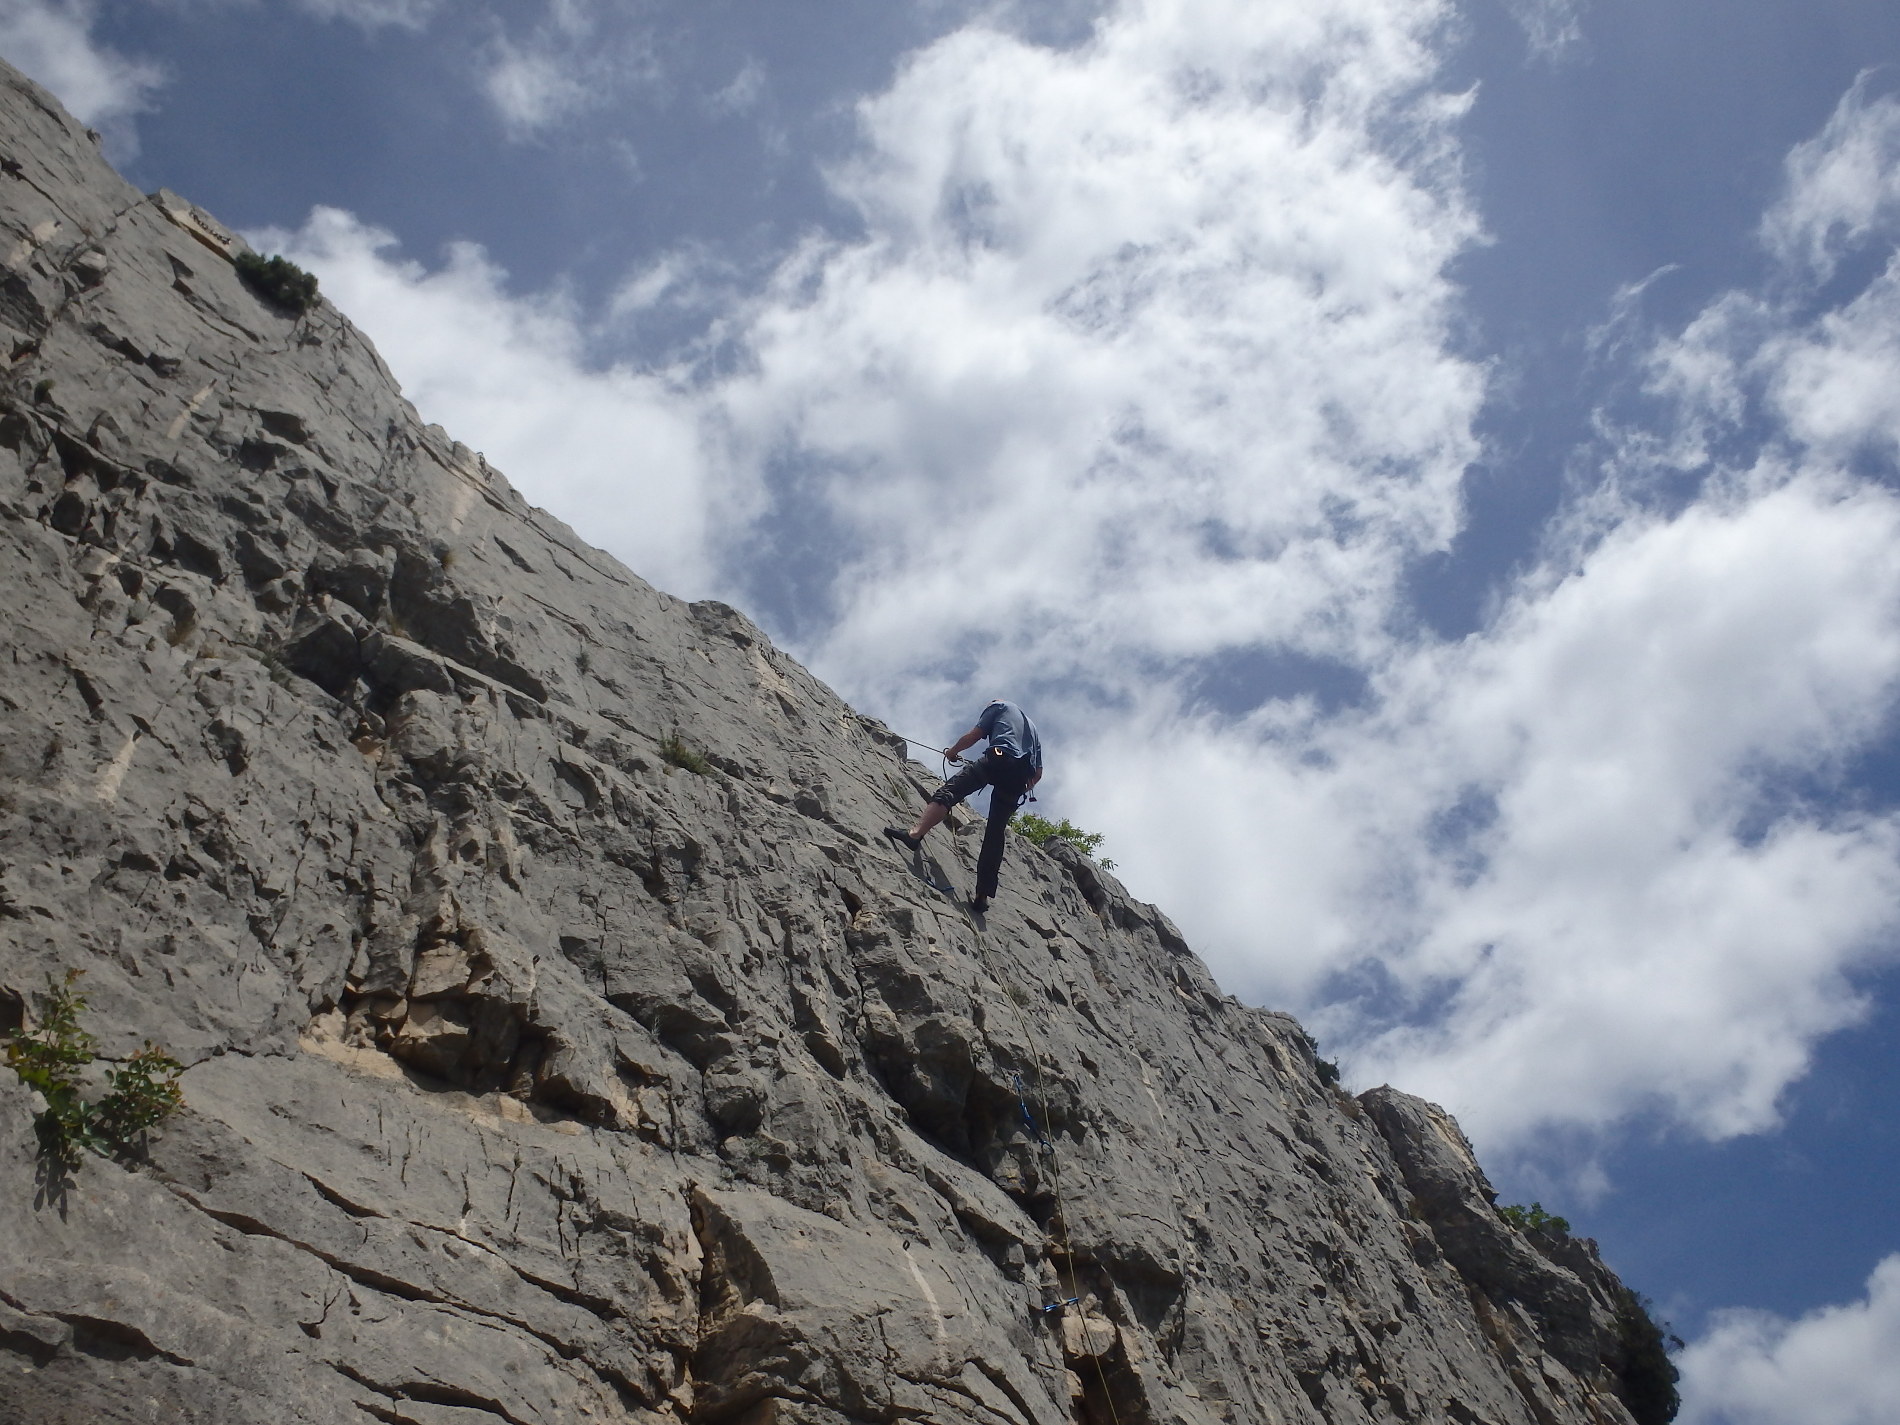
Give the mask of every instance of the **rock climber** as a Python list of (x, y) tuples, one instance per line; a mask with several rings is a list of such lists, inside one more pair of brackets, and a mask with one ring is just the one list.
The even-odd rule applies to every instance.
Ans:
[(979, 915), (985, 912), (996, 892), (1007, 825), (1029, 791), (1037, 785), (1043, 774), (1040, 738), (1029, 717), (1016, 704), (997, 697), (984, 706), (975, 725), (944, 752), (953, 762), (978, 742), (987, 740), (989, 746), (983, 756), (961, 766), (930, 798), (914, 825), (908, 831), (896, 826), (885, 827), (885, 834), (907, 850), (917, 851), (928, 832), (943, 821), (951, 808), (984, 786), (991, 787), (987, 826), (978, 860), (972, 910)]

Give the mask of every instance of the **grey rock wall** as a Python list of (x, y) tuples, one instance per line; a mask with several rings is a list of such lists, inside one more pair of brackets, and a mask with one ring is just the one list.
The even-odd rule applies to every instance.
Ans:
[[(0, 1074), (0, 1419), (51, 1422), (797, 1422), (1428, 1422), (1621, 1425), (1618, 1287), (1585, 1243), (1530, 1241), (1498, 1221), (1470, 1150), (1442, 1111), (1385, 1088), (1358, 1101), (1324, 1085), (1298, 1025), (1223, 996), (1168, 920), (1079, 854), (1014, 846), (986, 927), (916, 874), (878, 833), (932, 784), (889, 731), (843, 704), (730, 607), (668, 598), (523, 500), (477, 455), (417, 419), (366, 340), (333, 307), (278, 311), (238, 279), (222, 228), (175, 195), (134, 192), (42, 90), (0, 71), (0, 577), (8, 623), (0, 682), (0, 1006), (17, 1024), (49, 977), (77, 967), (106, 1056), (156, 1040), (188, 1063), (187, 1105), (135, 1164), (91, 1158), (65, 1187), (36, 1168), (32, 1093)], [(935, 842), (934, 872), (968, 894), (977, 827), (961, 813)], [(628, 451), (628, 499), (645, 475)]]

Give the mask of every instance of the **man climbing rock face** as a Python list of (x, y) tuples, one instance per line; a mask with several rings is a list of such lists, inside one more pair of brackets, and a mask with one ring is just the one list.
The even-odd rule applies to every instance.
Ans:
[(975, 725), (945, 752), (954, 760), (979, 741), (988, 740), (988, 748), (981, 757), (963, 766), (933, 794), (910, 831), (895, 826), (885, 827), (885, 834), (909, 851), (918, 850), (925, 835), (944, 820), (951, 808), (985, 785), (992, 789), (987, 826), (978, 861), (972, 910), (983, 914), (996, 892), (1006, 827), (1030, 789), (1038, 784), (1043, 772), (1040, 740), (1033, 723), (1018, 706), (1001, 698), (992, 700), (981, 712)]

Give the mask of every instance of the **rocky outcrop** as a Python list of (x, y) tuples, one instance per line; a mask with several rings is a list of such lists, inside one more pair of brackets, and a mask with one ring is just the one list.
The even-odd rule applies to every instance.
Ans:
[[(1468, 1147), (1442, 1112), (1386, 1089), (1356, 1100), (1323, 1083), (1300, 1027), (1222, 995), (1169, 921), (1079, 854), (1015, 846), (984, 925), (877, 835), (930, 785), (888, 730), (844, 705), (730, 607), (668, 598), (523, 501), (481, 457), (417, 420), (365, 339), (330, 305), (280, 310), (238, 276), (230, 233), (177, 197), (133, 192), (48, 96), (9, 71), (0, 82), (0, 574), (10, 618), (0, 704), (0, 986), (17, 1022), (48, 977), (78, 967), (108, 1057), (156, 1039), (185, 1061), (186, 1107), (131, 1164), (91, 1158), (69, 1185), (35, 1173), (33, 1094), (0, 1084), (0, 1418), (93, 1422), (872, 1422), (1623, 1422), (1614, 1283), (1585, 1244), (1530, 1241), (1497, 1220)], [(959, 814), (930, 873), (969, 889), (975, 826)], [(627, 499), (641, 498), (640, 452), (628, 451)]]

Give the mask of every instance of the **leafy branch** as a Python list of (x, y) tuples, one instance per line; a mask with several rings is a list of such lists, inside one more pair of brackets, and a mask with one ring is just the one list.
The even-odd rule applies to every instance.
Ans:
[(1538, 1201), (1527, 1206), (1513, 1205), (1499, 1207), (1495, 1210), (1505, 1222), (1522, 1232), (1551, 1232), (1568, 1235), (1572, 1226), (1566, 1218), (1546, 1212)]
[(87, 1149), (105, 1156), (124, 1156), (135, 1152), (145, 1133), (183, 1105), (183, 1095), (176, 1082), (184, 1066), (151, 1043), (105, 1074), (108, 1091), (94, 1103), (81, 1094), (81, 1073), (96, 1057), (97, 1039), (79, 1023), (87, 1001), (75, 988), (82, 971), (73, 969), (41, 995), (38, 1027), (16, 1032), (5, 1046), (5, 1061), (21, 1081), (39, 1093), (47, 1107), (34, 1120), (42, 1155), (54, 1171), (67, 1176), (77, 1169)]
[[(1017, 814), (1010, 822), (1010, 829), (1037, 846), (1044, 847), (1056, 840), (1067, 842), (1085, 855), (1092, 858), (1105, 839), (1103, 833), (1087, 832), (1074, 825), (1065, 818), (1058, 822), (1052, 822), (1034, 813)], [(1114, 870), (1116, 862), (1108, 859), (1098, 859), (1104, 870)]]

